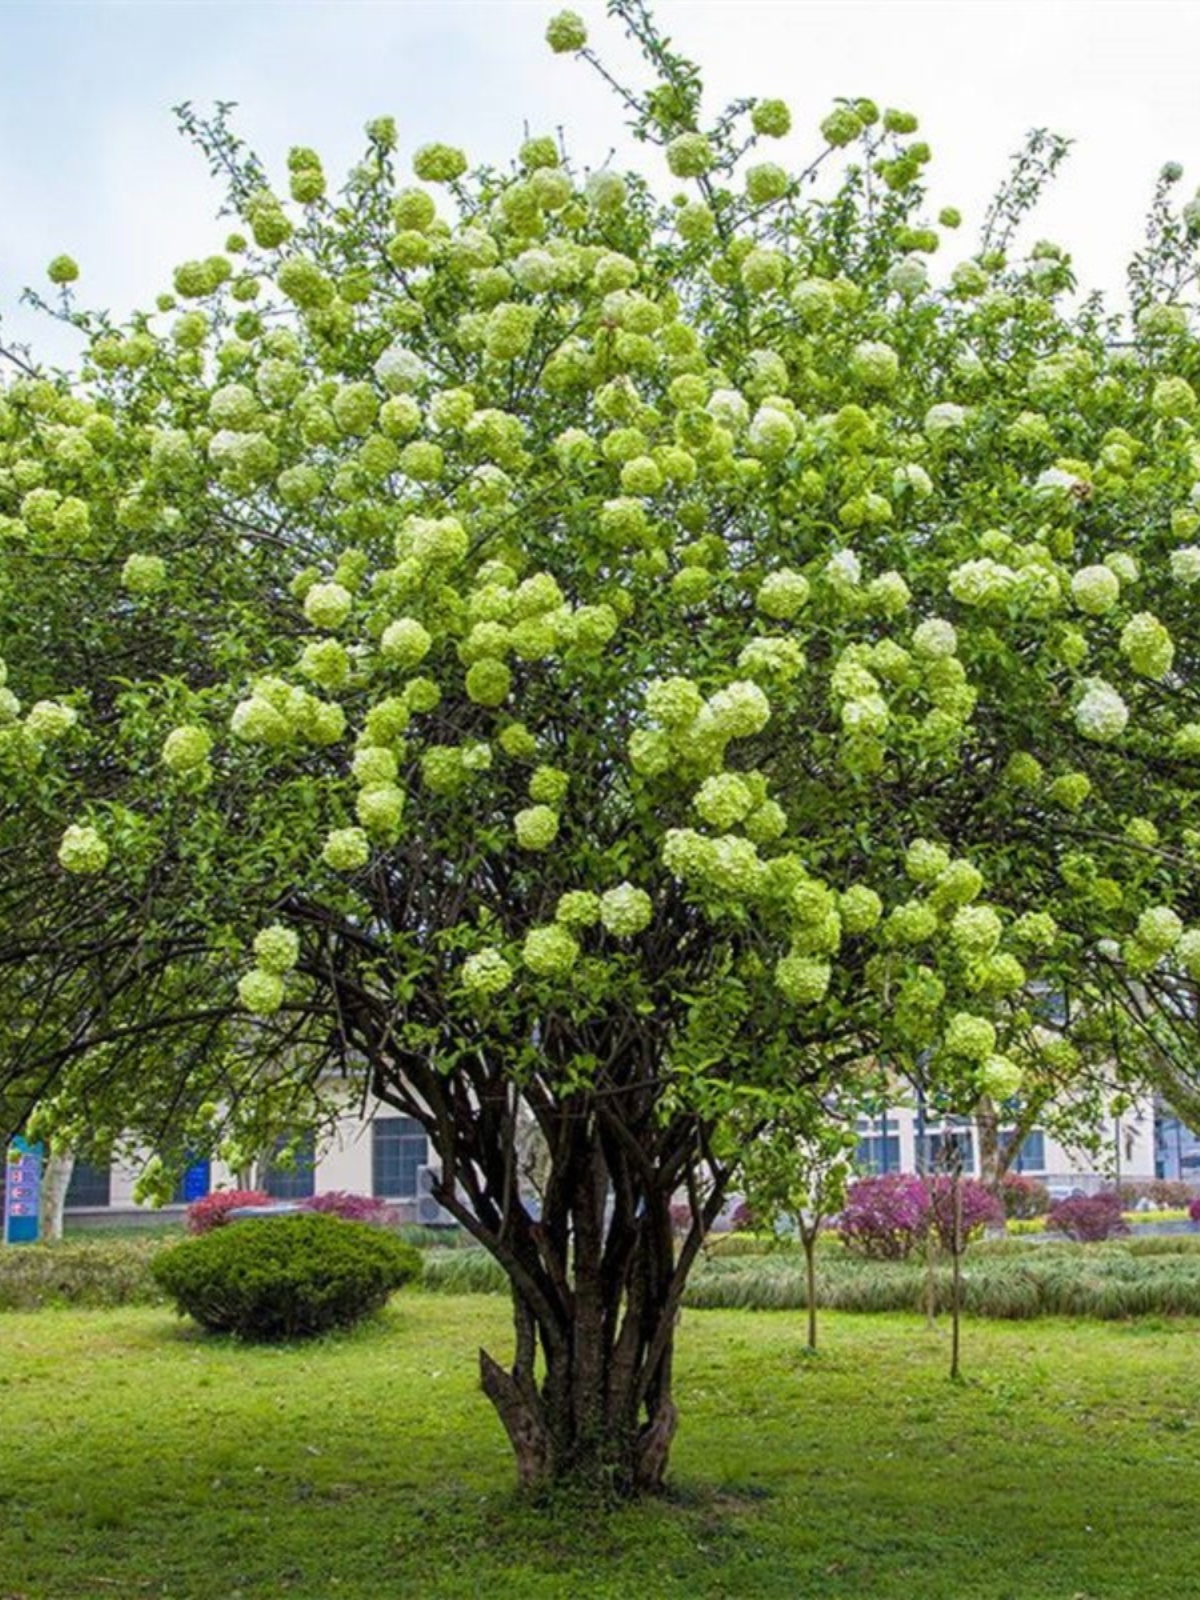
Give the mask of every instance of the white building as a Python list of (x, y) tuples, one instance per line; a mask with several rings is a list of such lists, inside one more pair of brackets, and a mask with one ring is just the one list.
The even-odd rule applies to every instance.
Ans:
[[(380, 1104), (362, 1111), (357, 1102), (316, 1140), (300, 1140), (294, 1166), (260, 1161), (251, 1182), (278, 1199), (295, 1199), (335, 1190), (387, 1199), (406, 1221), (446, 1223), (451, 1220), (429, 1193), (432, 1180), (428, 1142), (419, 1124)], [(1048, 1132), (1037, 1128), (1027, 1135), (1010, 1169), (1044, 1181), (1054, 1194), (1080, 1188), (1088, 1193), (1121, 1181), (1149, 1180), (1161, 1175), (1200, 1179), (1200, 1141), (1180, 1128), (1170, 1112), (1147, 1101), (1106, 1129), (1099, 1161), (1062, 1145)], [(952, 1136), (961, 1151), (965, 1175), (979, 1175), (978, 1135), (971, 1119), (943, 1117), (894, 1106), (878, 1116), (858, 1118), (858, 1168), (864, 1173), (930, 1171), (936, 1166), (943, 1139)], [(132, 1199), (138, 1168), (118, 1160), (105, 1166), (77, 1162), (67, 1199), (67, 1218), (76, 1225), (132, 1219), (147, 1212)], [(236, 1175), (216, 1161), (198, 1163), (181, 1180), (174, 1204), (159, 1215), (178, 1216), (186, 1203), (216, 1188), (237, 1187)], [(1176, 1172), (1176, 1156), (1184, 1162)]]

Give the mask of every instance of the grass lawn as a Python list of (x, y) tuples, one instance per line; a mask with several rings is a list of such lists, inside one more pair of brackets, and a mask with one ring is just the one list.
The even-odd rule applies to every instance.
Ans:
[(687, 1311), (676, 1382), (683, 1415), (668, 1500), (607, 1513), (565, 1504), (541, 1511), (514, 1498), (507, 1447), (473, 1376), (478, 1344), (508, 1349), (507, 1308), (500, 1297), (401, 1293), (376, 1323), (307, 1348), (248, 1348), (198, 1335), (161, 1308), (10, 1313), (0, 1319), (0, 1600), (169, 1600), (385, 1600), (659, 1600), (1159, 1600), (1200, 1597), (1200, 1322), (966, 1324), (964, 1385), (946, 1380), (948, 1334), (913, 1317), (824, 1315), (825, 1353), (806, 1359), (795, 1312)]

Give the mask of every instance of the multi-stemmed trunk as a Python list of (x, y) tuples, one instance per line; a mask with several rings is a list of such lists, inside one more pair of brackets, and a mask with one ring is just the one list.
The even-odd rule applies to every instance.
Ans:
[[(685, 1280), (723, 1200), (727, 1174), (708, 1148), (708, 1125), (692, 1113), (662, 1114), (660, 1074), (629, 1072), (617, 1093), (583, 1090), (559, 1098), (526, 1083), (519, 1093), (501, 1072), (481, 1074), (470, 1092), (451, 1101), (440, 1082), (413, 1065), (401, 1092), (389, 1085), (389, 1098), (421, 1116), (442, 1165), (435, 1196), (506, 1271), (514, 1305), (515, 1351), (509, 1364), (480, 1351), (481, 1383), (508, 1433), (522, 1486), (535, 1487), (571, 1481), (625, 1496), (659, 1489), (663, 1481), (676, 1422), (672, 1377), (675, 1334)], [(541, 1144), (541, 1193), (533, 1196), (520, 1179), (531, 1124)]]

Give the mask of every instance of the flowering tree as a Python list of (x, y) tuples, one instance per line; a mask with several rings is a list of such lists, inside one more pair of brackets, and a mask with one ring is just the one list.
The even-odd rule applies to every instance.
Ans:
[[(893, 1062), (959, 1106), (1078, 1082), (1090, 1054), (1119, 1060), (1152, 1014), (1185, 1039), (1200, 966), (1194, 816), (1200, 721), (1190, 663), (1200, 562), (1194, 342), (1184, 306), (1197, 206), (1171, 211), (1168, 176), (1134, 283), (1139, 316), (1127, 339), (1094, 300), (1068, 311), (1069, 258), (1046, 244), (1021, 259), (1012, 232), (1060, 150), (1039, 135), (994, 206), (983, 247), (936, 285), (928, 258), (959, 218), (922, 216), (926, 148), (910, 114), (842, 101), (824, 121), (812, 164), (792, 171), (762, 154), (791, 124), (781, 101), (744, 101), (706, 120), (696, 67), (671, 51), (638, 0), (611, 0), (653, 73), (651, 89), (618, 88), (638, 138), (663, 150), (676, 195), (602, 167), (585, 178), (550, 136), (526, 139), (510, 172), (477, 171), (449, 144), (400, 155), (390, 119), (369, 123), (367, 155), (334, 194), (313, 150), (292, 150), (284, 195), (218, 117), (184, 120), (226, 185), (235, 228), (219, 255), (183, 264), (157, 308), (122, 326), (77, 308), (68, 257), (50, 269), (88, 349), (78, 380), (14, 370), (0, 402), (0, 528), (6, 554), (2, 973), (12, 1045), (3, 1075), (28, 1101), (69, 1082), (71, 1107), (179, 1150), (307, 1115), (336, 1069), (424, 1125), (443, 1168), (439, 1199), (502, 1264), (513, 1286), (516, 1353), (481, 1367), (527, 1483), (580, 1473), (632, 1491), (660, 1483), (673, 1431), (672, 1354), (681, 1289), (730, 1177), (725, 1118), (769, 1122), (789, 1096), (845, 1092), (865, 1062)], [(517, 1152), (532, 1120), (546, 1150), (541, 1208), (523, 1197)], [(550, 45), (599, 68), (577, 17), (552, 20)], [(669, 1209), (680, 1192), (693, 1220), (677, 1249)]]

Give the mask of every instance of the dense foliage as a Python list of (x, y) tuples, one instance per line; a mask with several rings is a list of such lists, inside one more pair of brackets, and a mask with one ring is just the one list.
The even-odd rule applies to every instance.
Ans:
[[(669, 48), (639, 0), (610, 0), (649, 68), (651, 88), (619, 88), (636, 137), (662, 150), (672, 181), (665, 202), (639, 177), (577, 167), (551, 135), (527, 137), (510, 170), (477, 170), (448, 143), (401, 154), (391, 118), (370, 122), (365, 157), (335, 194), (314, 150), (295, 147), (279, 187), (218, 116), (183, 120), (224, 182), (235, 225), (221, 252), (178, 267), (172, 292), (124, 326), (78, 307), (69, 257), (49, 273), (87, 349), (77, 381), (22, 367), (0, 397), (5, 807), (0, 962), (7, 1036), (4, 1103), (151, 1139), (166, 1159), (144, 1188), (169, 1193), (171, 1158), (219, 1141), (234, 1168), (314, 1111), (337, 1071), (424, 1124), (445, 1178), (438, 1198), (503, 1264), (517, 1301), (517, 1357), (482, 1368), (527, 1480), (582, 1471), (631, 1489), (660, 1483), (675, 1423), (670, 1360), (682, 1287), (744, 1143), (792, 1101), (851, 1106), (907, 1072), (946, 1106), (1056, 1104), (1086, 1128), (1149, 1072), (1186, 1082), (1200, 959), (1195, 585), (1200, 579), (1199, 352), (1184, 295), (1200, 214), (1174, 211), (1165, 172), (1127, 326), (1092, 298), (1073, 304), (1071, 259), (1056, 245), (1019, 249), (1016, 230), (1065, 147), (1038, 134), (997, 198), (978, 249), (954, 245), (958, 214), (924, 215), (925, 145), (909, 112), (844, 100), (822, 121), (813, 159), (786, 167), (763, 153), (792, 126), (782, 101), (742, 100), (712, 119), (694, 66)], [(551, 46), (601, 68), (576, 17), (551, 22)], [(521, 1150), (542, 1150), (536, 1202), (523, 1192)], [(676, 1250), (668, 1207), (686, 1193), (692, 1225)]]
[(155, 1257), (151, 1269), (156, 1282), (173, 1299), (180, 1314), (189, 1314), (210, 1331), (234, 1334), (246, 1340), (271, 1342), (307, 1337), (352, 1324), (384, 1305), (392, 1293), (421, 1273), (418, 1252), (383, 1230), (325, 1215), (309, 1214), (247, 1220), (185, 1241)]

